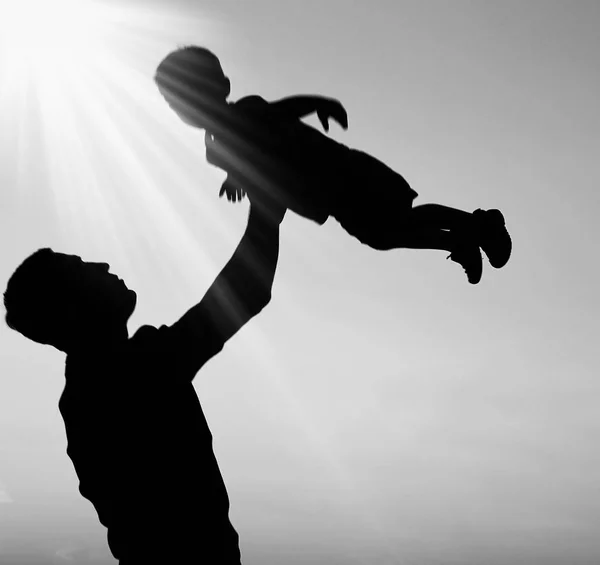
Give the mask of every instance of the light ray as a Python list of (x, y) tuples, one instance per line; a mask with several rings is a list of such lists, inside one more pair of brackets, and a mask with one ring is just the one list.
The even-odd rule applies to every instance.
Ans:
[[(0, 1), (0, 56), (3, 72), (0, 76), (0, 101), (2, 112), (17, 134), (16, 184), (22, 188), (32, 184), (31, 170), (43, 171), (43, 181), (53, 195), (57, 219), (66, 240), (73, 236), (99, 247), (109, 243), (123, 259), (134, 250), (124, 242), (136, 240), (135, 229), (143, 231), (140, 210), (156, 224), (168, 227), (168, 238), (181, 255), (193, 254), (209, 271), (213, 270), (208, 257), (203, 255), (191, 233), (183, 228), (168, 192), (154, 180), (152, 163), (149, 167), (139, 150), (143, 129), (163, 129), (154, 116), (165, 116), (149, 103), (153, 97), (158, 103), (150, 67), (142, 72), (145, 59), (157, 58), (175, 45), (165, 39), (170, 33), (174, 38), (190, 27), (190, 18), (165, 14), (146, 7), (87, 0), (23, 0), (16, 2)], [(177, 156), (194, 151), (199, 161), (202, 153), (177, 139), (166, 152), (159, 138), (152, 150), (156, 164), (160, 153), (170, 162), (169, 171), (173, 181), (180, 185), (186, 176), (177, 165)], [(207, 23), (199, 17), (194, 21), (197, 30), (207, 37)], [(214, 213), (214, 224), (222, 231), (228, 226)], [(143, 124), (134, 111), (141, 109), (147, 123)], [(30, 141), (39, 147), (38, 155), (31, 151)], [(172, 118), (170, 129), (183, 128)], [(168, 187), (174, 194), (181, 187)], [(120, 184), (120, 194), (116, 193), (115, 184)], [(11, 143), (10, 151), (15, 153), (15, 144)], [(154, 144), (145, 142), (146, 150)]]

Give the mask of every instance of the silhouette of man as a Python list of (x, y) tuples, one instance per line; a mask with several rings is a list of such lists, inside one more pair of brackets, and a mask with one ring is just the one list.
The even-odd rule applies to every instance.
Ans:
[(143, 326), (129, 339), (126, 324), (136, 305), (136, 294), (103, 263), (86, 263), (77, 256), (62, 254), (47, 248), (38, 250), (20, 265), (9, 281), (4, 295), (7, 325), (31, 339), (66, 352), (66, 384), (58, 405), (65, 424), (69, 454), (79, 479), (81, 494), (93, 503), (101, 523), (107, 528), (109, 549), (121, 565), (182, 564), (240, 565), (239, 538), (229, 519), (229, 499), (212, 447), (212, 437), (191, 381), (209, 359), (215, 356), (238, 330), (269, 303), (279, 248), (279, 227), (286, 209), (251, 200), (247, 228), (236, 250), (199, 303), (171, 326)]

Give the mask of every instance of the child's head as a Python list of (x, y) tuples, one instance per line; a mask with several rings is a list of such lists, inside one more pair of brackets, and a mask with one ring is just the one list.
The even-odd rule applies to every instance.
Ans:
[(159, 65), (154, 78), (159, 90), (170, 106), (179, 116), (186, 123), (200, 127), (205, 127), (205, 119), (210, 117), (214, 110), (224, 104), (230, 93), (230, 82), (223, 72), (219, 59), (210, 50), (197, 46), (187, 46), (176, 50), (167, 55)]

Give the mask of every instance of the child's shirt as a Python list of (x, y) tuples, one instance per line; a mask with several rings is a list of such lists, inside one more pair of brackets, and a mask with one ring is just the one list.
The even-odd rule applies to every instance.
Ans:
[(266, 190), (288, 208), (321, 224), (325, 222), (331, 211), (331, 204), (341, 183), (340, 174), (344, 172), (343, 162), (349, 151), (347, 147), (334, 141), (300, 120), (283, 115), (260, 96), (250, 96), (230, 105), (231, 115), (216, 134), (206, 133), (206, 157), (208, 162), (226, 171), (229, 179), (247, 191)]

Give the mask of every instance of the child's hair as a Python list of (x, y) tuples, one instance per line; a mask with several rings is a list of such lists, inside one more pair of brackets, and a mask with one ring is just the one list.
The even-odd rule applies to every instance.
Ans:
[(230, 89), (229, 80), (224, 74), (218, 57), (208, 49), (198, 46), (190, 45), (181, 47), (167, 55), (161, 62), (157, 68), (154, 79), (161, 93), (165, 96), (177, 97), (187, 100), (194, 94), (205, 92), (215, 93), (221, 95), (225, 98), (229, 95)]

